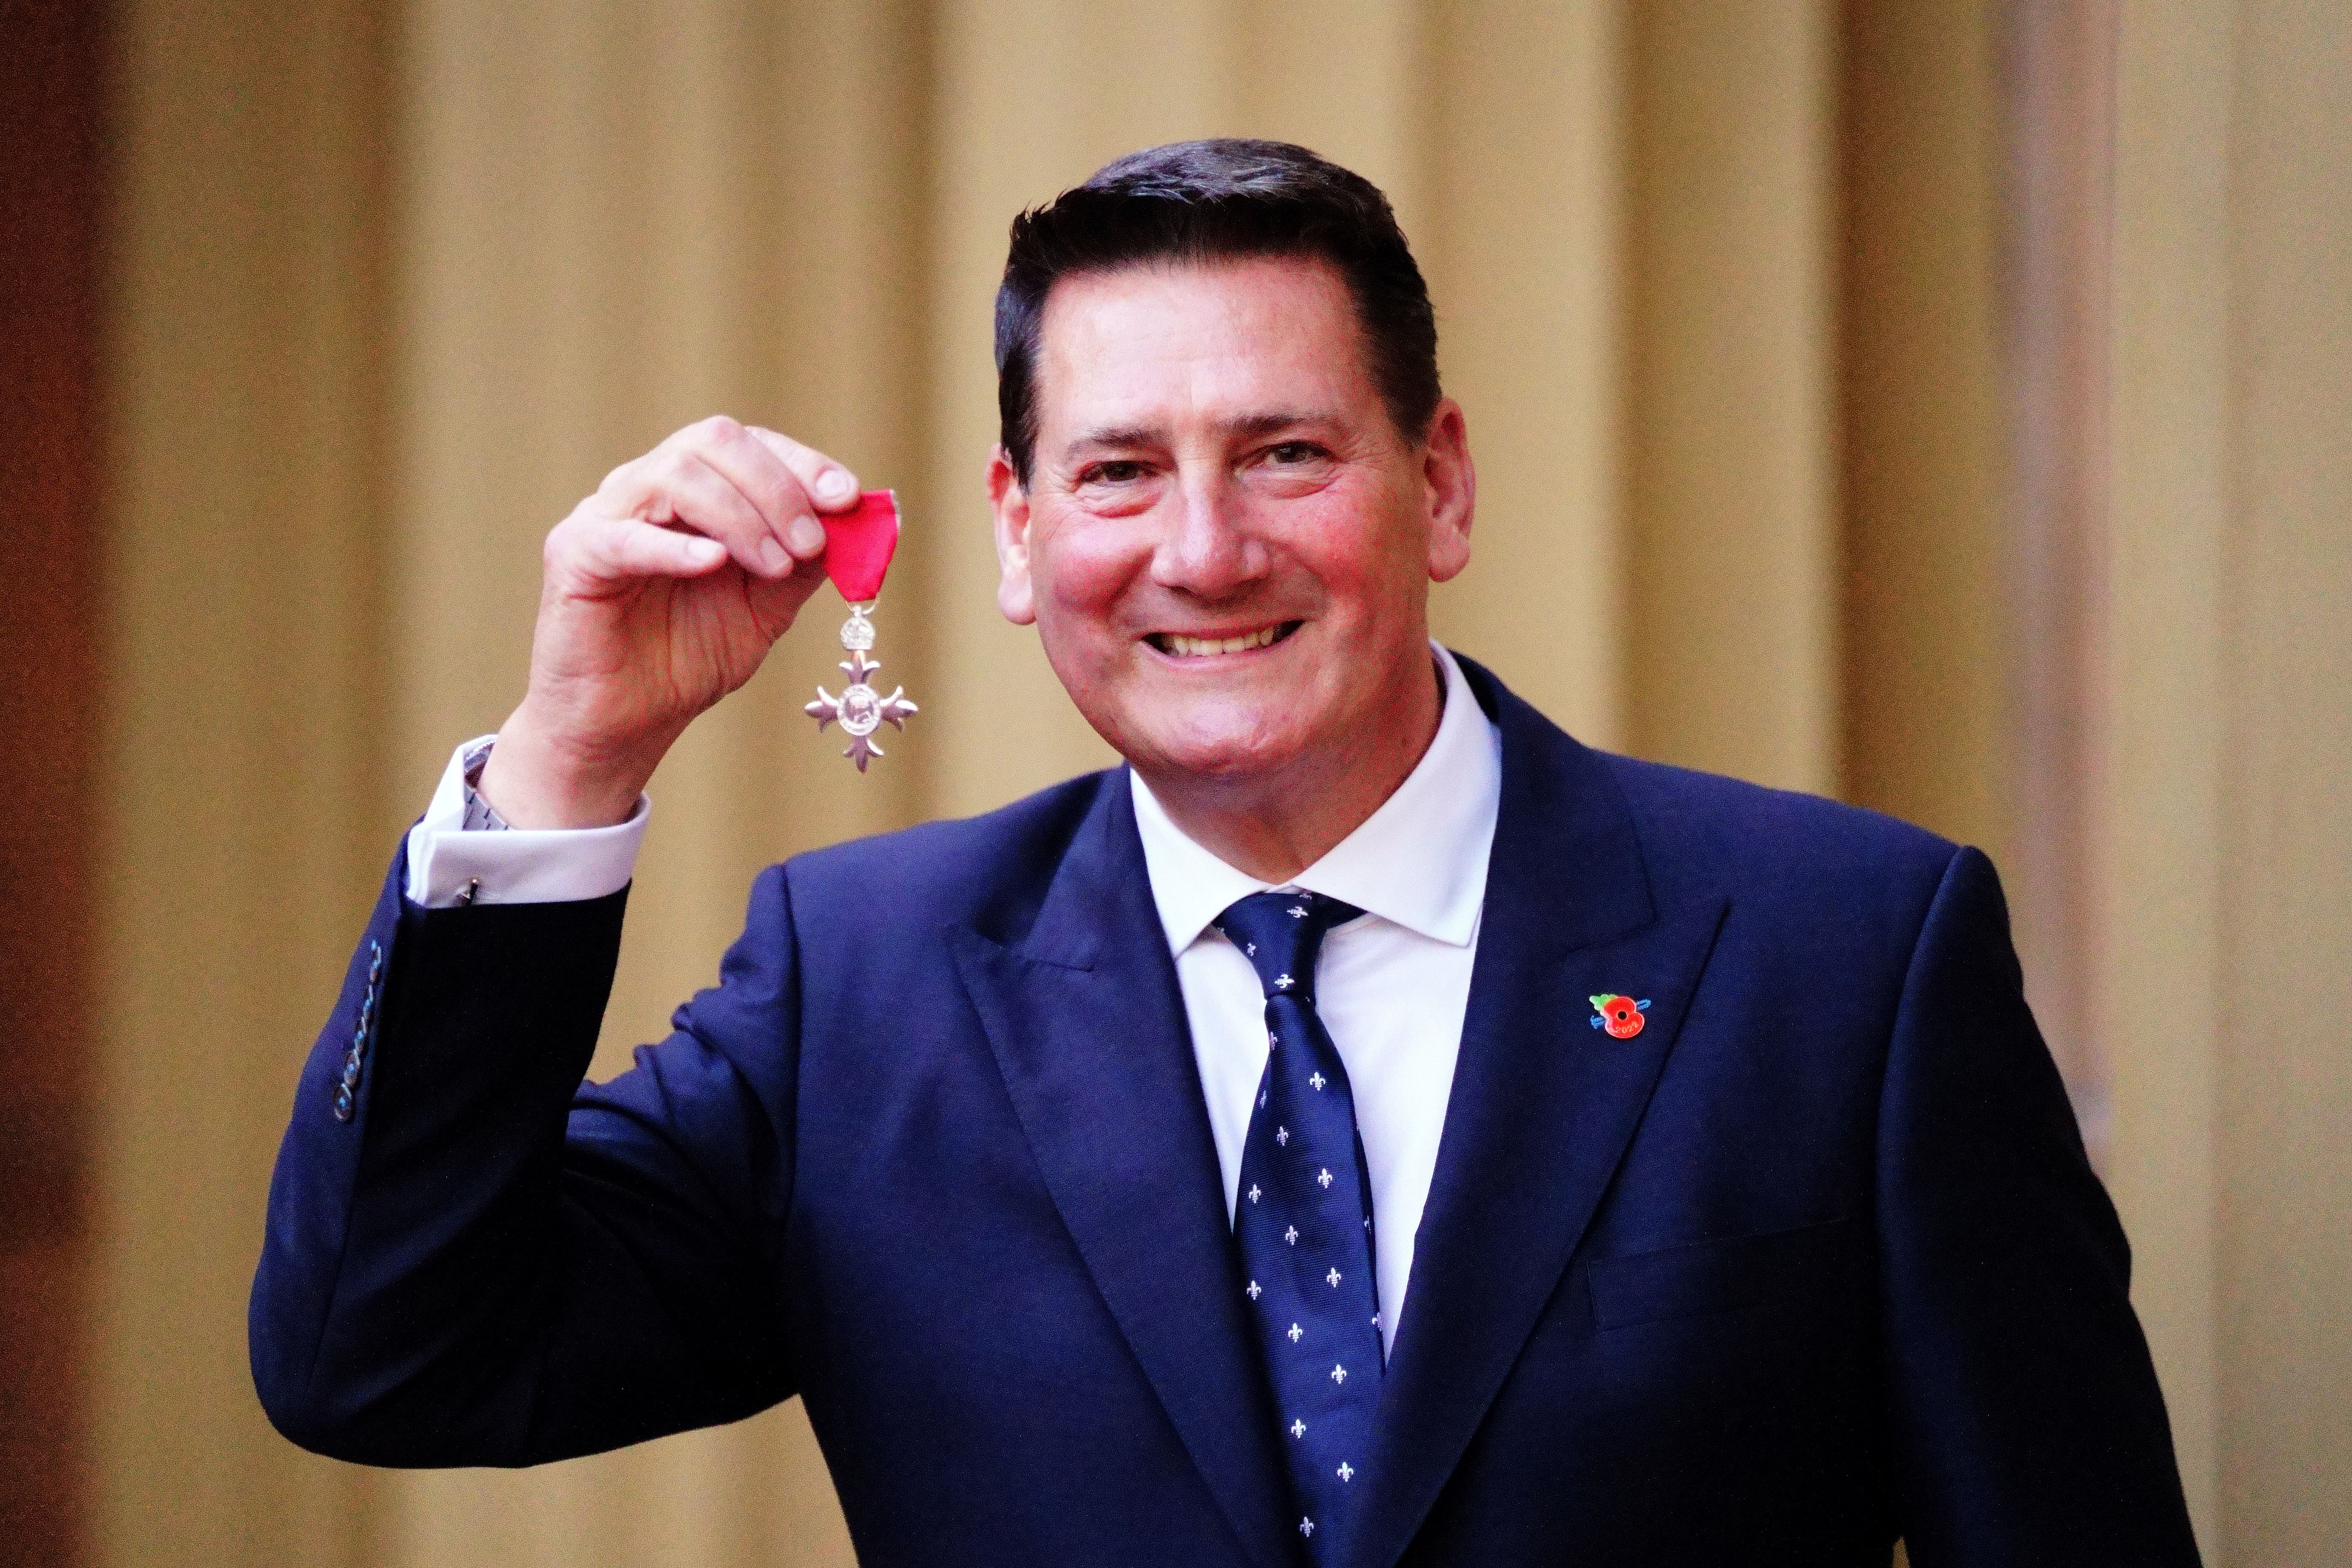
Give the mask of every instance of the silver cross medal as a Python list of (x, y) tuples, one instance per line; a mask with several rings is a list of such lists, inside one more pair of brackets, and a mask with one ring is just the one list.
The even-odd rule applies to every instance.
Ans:
[(839, 640), (851, 656), (838, 667), (849, 676), (850, 683), (837, 699), (818, 685), (817, 700), (805, 705), (804, 711), (817, 721), (820, 732), (837, 721), (852, 741), (844, 753), (864, 773), (870, 758), (886, 754), (872, 740), (880, 724), (887, 721), (903, 731), (905, 717), (918, 713), (918, 706), (904, 696), (903, 687), (896, 688), (887, 698), (879, 695), (867, 679), (882, 666), (866, 656), (875, 645), (876, 631), (867, 616), (871, 606), (852, 604), (850, 619), (841, 628)]

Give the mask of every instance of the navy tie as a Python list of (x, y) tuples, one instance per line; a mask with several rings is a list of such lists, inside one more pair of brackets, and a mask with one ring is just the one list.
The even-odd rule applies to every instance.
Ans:
[(1279, 1414), (1297, 1515), (1296, 1527), (1312, 1563), (1331, 1562), (1365, 1480), (1360, 1468), (1370, 1449), (1383, 1374), (1370, 1196), (1346, 1070), (1313, 1005), (1316, 961), (1326, 932), (1363, 911), (1319, 894), (1268, 892), (1240, 900), (1220, 915), (1215, 926), (1249, 959), (1264, 987), (1270, 1053), (1243, 1151), (1234, 1222), (1251, 1303)]

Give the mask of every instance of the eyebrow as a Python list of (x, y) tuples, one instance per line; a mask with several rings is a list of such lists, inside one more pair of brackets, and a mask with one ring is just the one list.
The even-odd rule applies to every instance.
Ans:
[[(1263, 437), (1288, 427), (1335, 424), (1337, 416), (1320, 410), (1285, 410), (1254, 414), (1219, 423), (1218, 430), (1228, 438)], [(1081, 434), (1070, 442), (1065, 451), (1073, 453), (1087, 448), (1133, 447), (1163, 444), (1166, 433), (1158, 427), (1137, 426), (1100, 426)]]

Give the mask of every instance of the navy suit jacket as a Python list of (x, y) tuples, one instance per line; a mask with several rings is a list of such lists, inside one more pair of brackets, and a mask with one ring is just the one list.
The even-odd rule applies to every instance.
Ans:
[[(270, 1417), (305, 1447), (374, 1465), (522, 1465), (592, 1452), (804, 1399), (862, 1559), (877, 1563), (1287, 1564), (1300, 1549), (1174, 969), (1154, 911), (1127, 783), (1117, 770), (1064, 784), (990, 816), (823, 849), (761, 874), (719, 978), (614, 1082), (583, 1086), (612, 974), (625, 900), (427, 910), (405, 901), (397, 861), (299, 1091), (277, 1170), (249, 1324), (254, 1375)], [(1349, 1563), (1885, 1564), (1899, 1533), (1916, 1565), (2195, 1563), (2157, 1381), (2126, 1296), (2127, 1248), (2022, 997), (1995, 874), (1982, 856), (1872, 814), (1589, 751), (1465, 664), (1504, 740), (1501, 803), (1468, 1016), (1358, 1523), (1334, 1560)], [(1648, 998), (1645, 1027), (1624, 1040), (1591, 1026), (1597, 993)], [(362, 1064), (348, 1121), (332, 1106), (352, 1056)]]

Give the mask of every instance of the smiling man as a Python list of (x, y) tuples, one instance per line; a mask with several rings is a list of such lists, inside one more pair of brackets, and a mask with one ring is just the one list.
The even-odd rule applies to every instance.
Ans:
[(1003, 437), (988, 467), (1005, 615), (1036, 631), (1071, 700), (1128, 763), (977, 818), (831, 848), (764, 872), (720, 976), (619, 1079), (585, 1086), (654, 766), (691, 719), (746, 680), (819, 580), (820, 514), (856, 501), (842, 466), (777, 434), (710, 420), (616, 470), (551, 534), (528, 692), (498, 735), (460, 747), (432, 807), (407, 837), (297, 1095), (252, 1304), (254, 1373), (272, 1420), (316, 1450), (382, 1465), (530, 1464), (805, 1401), (863, 1559), (900, 1563), (1885, 1563), (1898, 1535), (1920, 1565), (2195, 1562), (2160, 1399), (2126, 1296), (2126, 1249), (2021, 996), (1996, 881), (1983, 857), (1881, 817), (1588, 751), (1427, 635), (1427, 594), (1467, 563), (1475, 490), (1463, 412), (1440, 392), (1427, 292), (1385, 201), (1361, 178), (1285, 144), (1213, 141), (1135, 153), (1015, 223), (996, 322)]
[[(1037, 308), (1008, 307), (1006, 432), (989, 467), (1007, 618), (1037, 625), (1049, 661), (1089, 722), (1128, 760), (1187, 837), (1244, 872), (1278, 883), (1315, 862), (1376, 811), (1429, 748), (1445, 688), (1427, 644), (1426, 588), (1465, 566), (1475, 486), (1461, 412), (1424, 374), (1389, 392), (1369, 370), (1349, 279), (1320, 257), (1242, 252), (1208, 263), (1165, 260), (1111, 267), (1053, 254), (1055, 286)], [(1018, 249), (1010, 291), (1028, 281)]]

